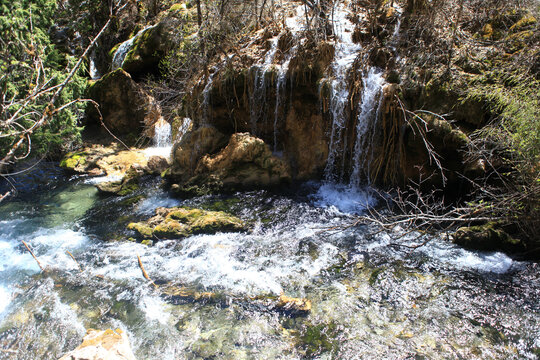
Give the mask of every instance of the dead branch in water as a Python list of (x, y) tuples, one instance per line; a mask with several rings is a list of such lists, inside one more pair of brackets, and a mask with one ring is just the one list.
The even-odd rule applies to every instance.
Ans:
[(33, 252), (29, 246), (25, 241), (21, 240), (24, 245), (26, 248), (30, 253), (35, 260), (41, 270), (41, 271), (45, 272), (46, 271), (45, 269), (41, 264), (38, 259)]
[(67, 254), (71, 257), (78, 267), (81, 272), (83, 271), (82, 267), (80, 265), (70, 251), (66, 251)]
[(149, 276), (145, 269), (141, 259), (139, 255), (137, 253), (138, 264), (140, 268), (144, 278), (150, 282), (155, 288), (159, 288), (158, 287)]

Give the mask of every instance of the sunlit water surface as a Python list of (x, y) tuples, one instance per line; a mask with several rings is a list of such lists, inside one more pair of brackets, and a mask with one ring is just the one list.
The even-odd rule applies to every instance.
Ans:
[[(54, 169), (21, 183), (21, 195), (0, 207), (0, 359), (54, 359), (77, 346), (88, 328), (120, 328), (127, 332), (138, 359), (487, 359), (536, 359), (540, 345), (539, 307), (540, 288), (537, 264), (515, 261), (501, 253), (481, 253), (468, 251), (436, 238), (414, 251), (394, 244), (410, 245), (419, 243), (416, 233), (397, 239), (397, 233), (384, 233), (363, 225), (339, 231), (335, 227), (352, 222), (356, 213), (375, 201), (368, 191), (333, 185), (308, 184), (282, 194), (260, 191), (185, 200), (171, 198), (154, 179), (147, 179), (138, 193), (128, 197), (100, 197), (88, 178), (66, 178)], [(184, 205), (231, 212), (251, 224), (250, 232), (192, 236), (183, 240), (160, 242), (150, 247), (128, 240), (133, 234), (125, 230), (126, 223), (151, 216), (156, 207)], [(222, 300), (216, 303), (192, 300), (172, 301), (150, 286), (142, 275), (136, 260), (139, 254), (148, 273), (158, 284), (174, 284), (191, 290), (217, 293)], [(281, 294), (310, 299), (314, 307), (309, 315), (297, 317), (282, 313), (253, 298), (272, 298)], [(21, 242), (29, 243), (47, 273), (43, 273)]]

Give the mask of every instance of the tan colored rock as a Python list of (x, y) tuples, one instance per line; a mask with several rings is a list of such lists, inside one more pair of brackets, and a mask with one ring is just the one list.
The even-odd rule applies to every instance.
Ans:
[(142, 151), (137, 149), (129, 150), (117, 143), (113, 143), (109, 145), (90, 144), (74, 152), (69, 153), (60, 161), (60, 166), (67, 170), (78, 173), (98, 175), (122, 176), (133, 164), (137, 164), (144, 168), (147, 164), (147, 157)]
[(289, 312), (297, 314), (303, 313), (307, 313), (311, 311), (312, 305), (310, 300), (303, 298), (295, 298), (286, 296), (282, 293), (279, 297), (275, 308), (281, 311)]
[(199, 162), (195, 171), (195, 176), (188, 181), (180, 191), (202, 193), (206, 191), (211, 192), (223, 190), (230, 190), (252, 188), (262, 188), (274, 186), (290, 181), (290, 172), (286, 163), (272, 154), (269, 148), (262, 140), (247, 133), (238, 133), (232, 135), (227, 146), (215, 155), (205, 155)]
[(162, 156), (153, 155), (155, 156), (151, 156), (148, 160), (147, 165), (149, 172), (156, 174), (160, 174), (168, 168), (169, 164), (167, 160), (167, 159)]
[(227, 137), (212, 127), (202, 127), (194, 131), (190, 131), (183, 136), (181, 141), (173, 146), (173, 162), (170, 175), (178, 181), (182, 182), (187, 180), (193, 175), (198, 162), (206, 154), (211, 154), (217, 151), (226, 145)]
[(109, 329), (104, 331), (89, 329), (81, 345), (74, 350), (62, 356), (59, 360), (134, 360), (136, 359), (131, 349), (127, 335), (120, 329), (113, 330)]

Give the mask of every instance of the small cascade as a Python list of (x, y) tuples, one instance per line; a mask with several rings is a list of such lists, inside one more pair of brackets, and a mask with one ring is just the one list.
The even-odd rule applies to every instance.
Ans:
[(353, 171), (351, 175), (350, 182), (352, 186), (360, 186), (362, 165), (366, 164), (366, 158), (365, 151), (368, 146), (368, 134), (369, 130), (374, 128), (379, 116), (382, 91), (385, 81), (381, 70), (372, 67), (367, 72), (363, 78), (363, 89), (361, 101), (360, 111), (357, 118), (356, 133), (356, 137), (353, 160)]
[(267, 84), (266, 83), (266, 74), (272, 66), (273, 61), (277, 52), (279, 36), (278, 36), (271, 39), (271, 47), (267, 52), (263, 64), (254, 65), (251, 69), (254, 74), (253, 92), (251, 96), (250, 106), (250, 110), (251, 132), (256, 135), (257, 133), (257, 123), (263, 118), (265, 113), (266, 95)]
[(340, 174), (336, 174), (338, 167), (336, 163), (340, 153), (347, 146), (343, 142), (343, 134), (346, 124), (346, 110), (349, 106), (349, 88), (347, 80), (347, 73), (362, 47), (352, 41), (352, 34), (354, 29), (354, 25), (347, 17), (349, 13), (345, 5), (341, 4), (335, 9), (334, 18), (335, 53), (332, 65), (333, 77), (329, 83), (330, 87), (330, 101), (329, 106), (332, 119), (332, 127), (330, 135), (329, 154), (326, 168), (325, 169), (325, 180), (342, 182), (344, 174), (342, 169)]
[(101, 76), (95, 64), (95, 51), (92, 51), (90, 56), (89, 59), (89, 73), (91, 80), (97, 80), (102, 77)]
[(111, 66), (111, 70), (113, 71), (117, 69), (122, 67), (126, 56), (131, 49), (136, 39), (148, 30), (154, 27), (155, 25), (149, 26), (139, 31), (136, 35), (120, 44), (114, 54)]
[(170, 157), (172, 146), (172, 138), (171, 125), (166, 121), (162, 117), (154, 124), (153, 146), (145, 149), (144, 152), (148, 157), (153, 156), (162, 156), (166, 158)]
[(171, 125), (165, 121), (161, 118), (156, 124), (154, 130), (154, 134), (153, 138), (154, 146), (159, 147), (163, 147), (170, 146), (172, 138), (171, 133)]
[(274, 119), (273, 140), (274, 144), (274, 153), (277, 149), (278, 122), (280, 113), (280, 108), (283, 104), (283, 99), (285, 95), (286, 83), (288, 70), (290, 61), (296, 49), (294, 46), (285, 61), (279, 68), (276, 84), (275, 94), (276, 98), (275, 102)]
[(185, 134), (190, 130), (192, 123), (192, 119), (187, 117), (183, 119), (182, 123), (178, 129), (176, 137), (177, 142), (178, 141), (180, 141)]

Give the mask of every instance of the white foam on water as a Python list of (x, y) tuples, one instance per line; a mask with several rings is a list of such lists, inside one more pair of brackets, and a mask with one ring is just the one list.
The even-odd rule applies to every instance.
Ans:
[(375, 198), (370, 193), (368, 189), (363, 189), (347, 185), (330, 183), (324, 183), (319, 188), (317, 192), (311, 196), (316, 206), (334, 209), (342, 213), (349, 214), (358, 213), (375, 204)]
[(11, 302), (12, 298), (12, 293), (6, 287), (2, 286), (0, 286), (0, 315), (4, 312)]
[(435, 241), (420, 249), (426, 254), (443, 262), (448, 263), (461, 269), (470, 269), (482, 272), (490, 272), (500, 274), (508, 272), (515, 263), (512, 259), (503, 253), (499, 252), (483, 252), (467, 250), (449, 242), (441, 241)]
[(171, 197), (166, 194), (161, 193), (156, 195), (151, 196), (143, 200), (137, 205), (136, 210), (137, 212), (145, 214), (151, 214), (159, 207), (164, 207), (168, 208), (181, 205), (181, 201), (177, 199)]
[(85, 185), (86, 184), (93, 184), (91, 185), (99, 184), (105, 182), (119, 181), (122, 180), (123, 176), (119, 175), (106, 175), (108, 176), (104, 176), (92, 177), (84, 180)]
[(141, 298), (139, 302), (139, 306), (144, 312), (147, 319), (151, 321), (156, 321), (164, 325), (169, 321), (170, 315), (171, 314), (164, 310), (167, 304), (159, 298), (146, 295)]

